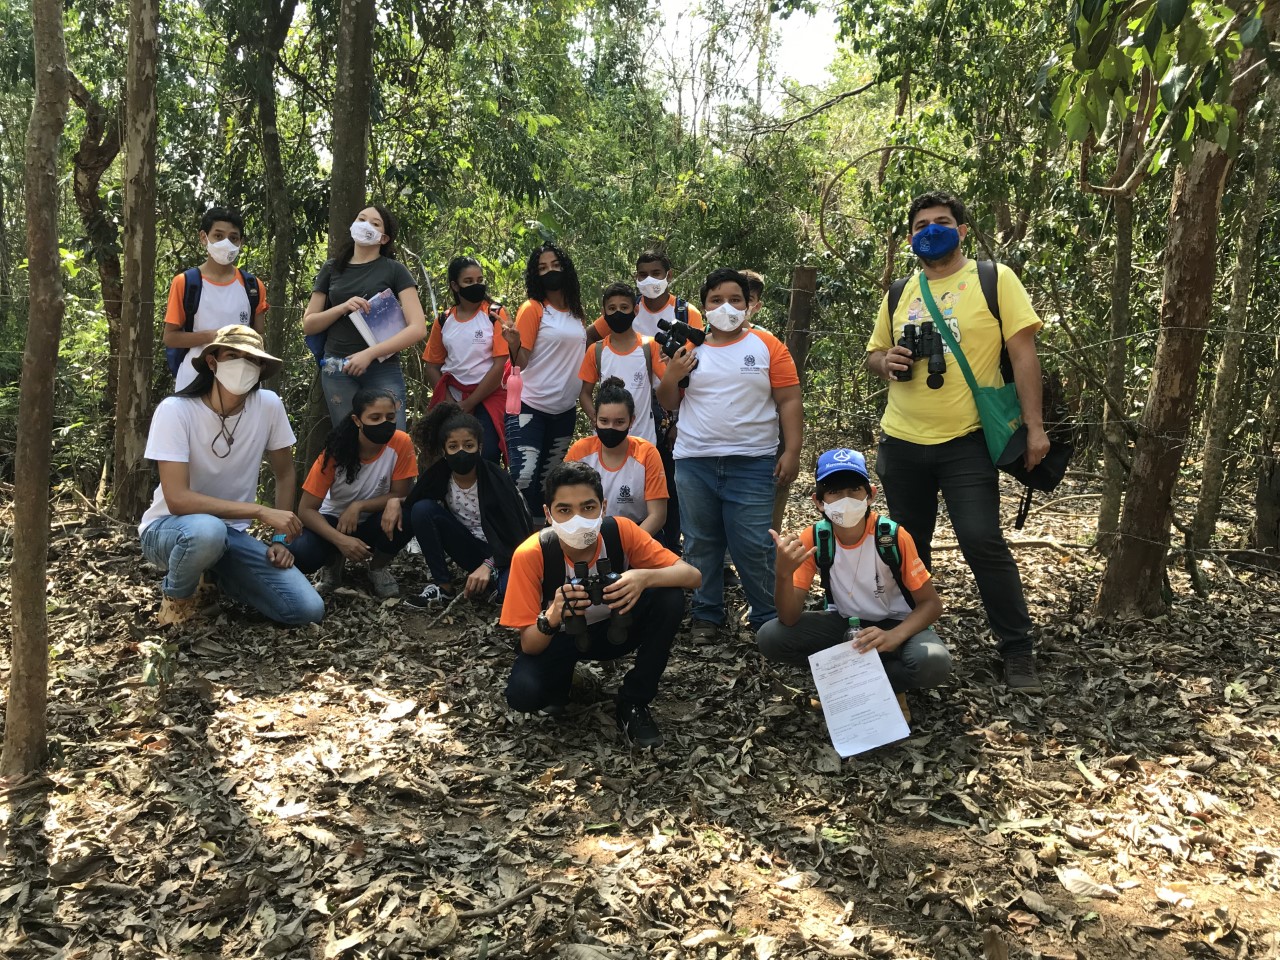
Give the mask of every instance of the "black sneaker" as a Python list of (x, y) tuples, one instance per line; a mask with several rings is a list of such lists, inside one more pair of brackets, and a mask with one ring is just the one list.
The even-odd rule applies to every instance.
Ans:
[(631, 702), (618, 698), (616, 712), (616, 720), (619, 728), (633, 745), (656, 748), (662, 745), (663, 737), (648, 706)]
[(403, 601), (409, 608), (419, 611), (425, 611), (438, 608), (448, 603), (454, 599), (455, 594), (453, 590), (445, 588), (433, 582), (428, 582), (419, 594), (407, 597)]
[(1019, 692), (1032, 693), (1040, 692), (1042, 688), (1038, 675), (1033, 655), (1029, 653), (1008, 655), (1004, 661), (1004, 674), (1006, 685), (1010, 690)]

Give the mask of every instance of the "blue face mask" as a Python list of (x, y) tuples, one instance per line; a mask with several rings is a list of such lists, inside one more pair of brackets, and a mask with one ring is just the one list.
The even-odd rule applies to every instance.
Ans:
[(940, 224), (930, 224), (919, 231), (912, 237), (911, 246), (914, 253), (922, 259), (929, 261), (936, 261), (947, 257), (959, 246), (960, 236), (957, 228)]

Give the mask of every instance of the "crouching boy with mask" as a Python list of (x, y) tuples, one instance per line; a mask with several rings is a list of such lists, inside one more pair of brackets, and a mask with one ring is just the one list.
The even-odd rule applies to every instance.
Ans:
[[(770, 530), (777, 545), (775, 595), (778, 618), (764, 625), (757, 635), (758, 649), (767, 659), (807, 668), (809, 655), (840, 643), (854, 619), (861, 628), (854, 646), (862, 653), (878, 652), (909, 723), (910, 717), (903, 691), (940, 686), (951, 675), (951, 655), (931, 628), (942, 612), (942, 603), (907, 531), (886, 517), (881, 517), (869, 508), (876, 492), (870, 481), (864, 456), (855, 450), (839, 449), (822, 453), (817, 464), (814, 500), (824, 519), (798, 534), (780, 535)], [(819, 574), (826, 597), (826, 611), (803, 611), (811, 587)]]
[(506, 690), (508, 704), (517, 711), (560, 713), (568, 701), (575, 665), (579, 660), (611, 660), (635, 652), (635, 662), (617, 694), (616, 721), (630, 743), (651, 747), (661, 746), (662, 736), (650, 710), (685, 608), (682, 590), (699, 587), (702, 577), (627, 518), (603, 516), (603, 488), (598, 472), (582, 462), (564, 462), (551, 470), (545, 482), (545, 513), (550, 527), (524, 541), (513, 556), (500, 623), (519, 632), (518, 651)]

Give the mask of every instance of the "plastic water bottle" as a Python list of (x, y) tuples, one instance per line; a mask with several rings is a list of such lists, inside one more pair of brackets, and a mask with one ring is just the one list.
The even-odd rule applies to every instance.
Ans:
[(331, 375), (341, 373), (344, 371), (349, 361), (349, 358), (328, 356), (324, 358), (321, 365), (323, 371)]
[(509, 415), (519, 415), (521, 411), (521, 399), (523, 384), (520, 366), (513, 366), (506, 382), (507, 391), (505, 413)]
[(847, 621), (848, 625), (844, 635), (844, 641), (852, 644), (857, 638), (862, 628), (860, 619), (856, 617), (849, 617)]

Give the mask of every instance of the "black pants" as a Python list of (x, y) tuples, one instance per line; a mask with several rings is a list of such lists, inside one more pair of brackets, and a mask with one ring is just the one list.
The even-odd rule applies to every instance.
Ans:
[(518, 652), (506, 689), (506, 698), (512, 709), (523, 712), (533, 712), (552, 705), (563, 705), (568, 700), (574, 667), (579, 660), (613, 660), (635, 651), (635, 663), (625, 676), (619, 694), (622, 699), (644, 705), (651, 703), (656, 696), (659, 681), (667, 665), (675, 634), (684, 613), (684, 594), (680, 588), (664, 587), (645, 590), (632, 611), (632, 625), (625, 643), (614, 645), (607, 640), (609, 621), (603, 620), (588, 627), (590, 646), (586, 652), (579, 651), (574, 640), (561, 629), (543, 652), (535, 655)]
[(890, 515), (912, 535), (923, 563), (931, 570), (931, 543), (937, 519), (939, 491), (944, 498), (959, 547), (974, 576), (992, 628), (999, 639), (998, 649), (1002, 656), (1030, 652), (1033, 645), (1033, 627), (1026, 604), (1019, 571), (1001, 531), (999, 511), (999, 475), (988, 454), (982, 430), (940, 444), (927, 445), (881, 436), (876, 467), (884, 489)]

